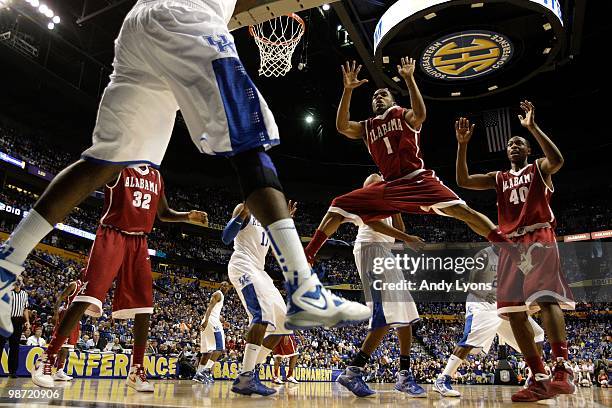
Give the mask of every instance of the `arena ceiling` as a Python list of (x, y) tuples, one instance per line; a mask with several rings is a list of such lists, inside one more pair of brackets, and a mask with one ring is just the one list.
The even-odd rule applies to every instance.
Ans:
[[(364, 74), (371, 82), (355, 94), (351, 117), (363, 120), (369, 113), (369, 96), (376, 86), (386, 84), (373, 58), (374, 50), (373, 38), (378, 20), (394, 1), (370, 0), (345, 0), (333, 4), (331, 10), (312, 9), (301, 13), (308, 25), (307, 33), (295, 52), (294, 63), (303, 62), (307, 68), (290, 72), (284, 79), (257, 78), (258, 50), (244, 28), (234, 33), (241, 58), (275, 113), (282, 133), (283, 144), (273, 152), (285, 179), (306, 180), (324, 184), (357, 185), (366, 174), (374, 169), (366, 150), (361, 144), (345, 140), (335, 132), (335, 114), (341, 90), (340, 64), (347, 59), (356, 59), (366, 65)], [(108, 80), (113, 54), (113, 43), (125, 15), (136, 1), (132, 0), (48, 0), (47, 4), (63, 19), (51, 32), (42, 23), (20, 13), (17, 27), (30, 33), (40, 50), (38, 58), (29, 58), (1, 46), (0, 84), (4, 91), (0, 97), (0, 107), (5, 114), (24, 121), (34, 121), (54, 135), (61, 135), (58, 141), (75, 150), (88, 143), (100, 94)], [(476, 114), (484, 110), (508, 106), (516, 109), (520, 98), (532, 98), (539, 108), (539, 117), (552, 134), (562, 134), (561, 147), (574, 149), (571, 135), (588, 132), (590, 143), (581, 145), (579, 150), (602, 154), (602, 148), (607, 142), (593, 116), (605, 114), (604, 105), (595, 102), (597, 95), (605, 95), (610, 83), (595, 62), (599, 61), (601, 39), (609, 37), (612, 30), (602, 3), (597, 1), (561, 0), (567, 36), (563, 50), (548, 71), (504, 93), (465, 101), (446, 101), (428, 100), (428, 116), (423, 139), (426, 161), (448, 179), (453, 176), (455, 144), (452, 126), (455, 116)], [(183, 168), (187, 156), (191, 171), (200, 171), (213, 176), (221, 176), (231, 170), (222, 160), (200, 160), (191, 145), (185, 127), (179, 122), (164, 165), (171, 169)], [(483, 168), (500, 165), (504, 160), (503, 153), (487, 153), (485, 142), (474, 142), (473, 155)], [(2, 9), (0, 16), (6, 24), (8, 11)], [(309, 125), (304, 121), (307, 114), (315, 118)], [(399, 101), (408, 104), (404, 97)]]

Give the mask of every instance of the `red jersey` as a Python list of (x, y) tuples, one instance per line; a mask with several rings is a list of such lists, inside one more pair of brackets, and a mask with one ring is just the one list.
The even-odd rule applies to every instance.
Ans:
[(402, 177), (417, 170), (425, 168), (419, 144), (420, 131), (413, 130), (404, 118), (406, 109), (394, 105), (381, 115), (365, 120), (365, 142), (372, 157), (386, 181), (391, 181)]
[(101, 225), (113, 227), (127, 233), (151, 233), (156, 216), (159, 200), (162, 196), (164, 189), (162, 177), (158, 170), (148, 166), (128, 168), (123, 169), (115, 183), (105, 187), (105, 201), (103, 215), (100, 221)]
[(516, 172), (511, 170), (503, 172), (496, 172), (496, 184), (499, 228), (503, 233), (508, 234), (515, 231), (519, 228), (548, 223), (554, 228), (556, 221), (549, 204), (553, 191), (546, 184), (540, 169), (535, 162)]

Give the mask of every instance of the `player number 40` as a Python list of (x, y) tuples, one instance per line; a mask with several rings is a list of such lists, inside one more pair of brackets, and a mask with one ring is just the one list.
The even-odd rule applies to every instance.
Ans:
[(523, 203), (526, 201), (527, 194), (529, 190), (528, 189), (528, 188), (524, 186), (517, 189), (515, 189), (511, 191), (510, 197), (509, 199), (511, 203), (516, 204), (514, 205), (519, 204), (519, 201)]
[(151, 195), (147, 193), (144, 194), (140, 191), (134, 191), (133, 196), (134, 197), (133, 202), (132, 202), (135, 207), (138, 207), (144, 209), (150, 209), (150, 207)]

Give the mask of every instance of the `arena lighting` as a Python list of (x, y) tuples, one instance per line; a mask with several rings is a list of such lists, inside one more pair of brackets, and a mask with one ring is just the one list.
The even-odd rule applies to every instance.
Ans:
[(325, 11), (331, 10), (329, 9), (331, 8), (329, 4), (323, 4), (322, 9)]
[(314, 121), (314, 117), (310, 114), (305, 117), (305, 122), (308, 124), (312, 124)]
[(435, 13), (431, 13), (426, 15), (423, 17), (427, 20), (429, 20), (434, 18), (438, 15)]
[(48, 29), (50, 30), (54, 29), (55, 25), (53, 22), (49, 22), (47, 26)]
[(56, 15), (56, 16), (53, 17), (52, 22), (55, 24), (59, 24), (61, 20), (60, 21), (60, 17)]
[(471, 4), (471, 8), (479, 8), (484, 7), (484, 3), (480, 2), (479, 3), (475, 3)]

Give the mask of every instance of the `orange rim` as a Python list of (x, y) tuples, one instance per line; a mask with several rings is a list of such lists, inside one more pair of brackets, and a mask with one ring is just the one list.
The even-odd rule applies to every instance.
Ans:
[(250, 35), (262, 42), (272, 45), (281, 46), (285, 45), (289, 45), (299, 41), (304, 33), (306, 28), (305, 23), (301, 17), (295, 13), (285, 15), (288, 17), (292, 18), (298, 22), (302, 27), (302, 33), (295, 38), (285, 41), (271, 41), (267, 38), (258, 36), (253, 27), (253, 25), (249, 25), (249, 31)]

